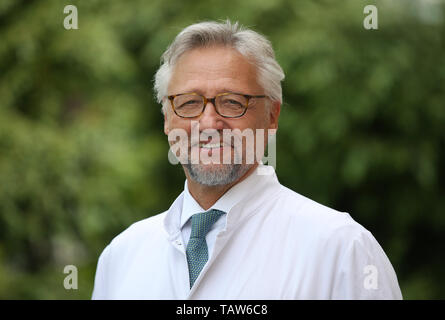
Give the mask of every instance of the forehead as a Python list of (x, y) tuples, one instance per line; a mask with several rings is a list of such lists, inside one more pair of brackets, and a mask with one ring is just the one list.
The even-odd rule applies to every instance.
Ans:
[(194, 49), (187, 52), (180, 56), (173, 70), (172, 77), (169, 86), (169, 93), (177, 93), (187, 91), (219, 91), (223, 89), (235, 91), (241, 89), (250, 91), (246, 93), (257, 93), (259, 89), (256, 78), (256, 68), (246, 58), (233, 48), (218, 46), (216, 47), (207, 47)]

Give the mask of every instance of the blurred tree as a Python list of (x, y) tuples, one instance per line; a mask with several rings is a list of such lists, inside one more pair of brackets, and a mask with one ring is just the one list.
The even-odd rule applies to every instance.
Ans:
[[(163, 117), (153, 97), (152, 80), (163, 51), (181, 29), (193, 22), (231, 18), (264, 34), (274, 43), (278, 60), (285, 71), (284, 100), (277, 142), (277, 173), (282, 183), (302, 194), (331, 207), (348, 212), (375, 235), (394, 265), (405, 298), (445, 298), (443, 269), (445, 246), (444, 184), (445, 120), (444, 1), (327, 1), (256, 0), (236, 1), (198, 0), (191, 4), (184, 1), (122, 1), (117, 0), (71, 1), (78, 8), (79, 30), (64, 30), (64, 3), (54, 0), (2, 0), (0, 6), (0, 298), (19, 299), (88, 299), (91, 294), (98, 255), (109, 241), (133, 222), (166, 210), (183, 188), (184, 178), (181, 167), (170, 165), (167, 160), (167, 141), (163, 134)], [(63, 267), (69, 264), (77, 265), (79, 272), (79, 290), (69, 292), (63, 288)], [(363, 29), (364, 4), (375, 4), (379, 10), (379, 30)]]

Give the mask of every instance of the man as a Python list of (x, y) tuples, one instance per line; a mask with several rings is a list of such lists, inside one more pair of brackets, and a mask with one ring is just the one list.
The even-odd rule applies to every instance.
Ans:
[[(278, 181), (272, 166), (263, 165), (261, 159), (268, 135), (277, 129), (281, 103), (281, 82), (284, 78), (283, 71), (276, 61), (269, 41), (257, 33), (226, 21), (222, 23), (208, 22), (191, 25), (181, 32), (163, 55), (163, 63), (155, 76), (155, 84), (158, 100), (163, 105), (164, 127), (172, 148), (182, 146), (173, 152), (183, 165), (186, 178), (184, 190), (167, 211), (136, 223), (115, 238), (102, 253), (98, 263), (93, 299), (402, 299), (395, 273), (387, 257), (373, 236), (347, 214), (325, 207), (281, 185)], [(261, 133), (247, 140), (248, 132)], [(252, 152), (256, 155), (253, 162), (247, 159)], [(228, 140), (223, 134), (236, 132)], [(186, 149), (186, 154), (177, 154)]]

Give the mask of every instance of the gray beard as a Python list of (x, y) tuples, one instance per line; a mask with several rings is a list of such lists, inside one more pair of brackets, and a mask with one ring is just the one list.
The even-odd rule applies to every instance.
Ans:
[(206, 165), (200, 164), (194, 164), (188, 163), (183, 165), (189, 174), (190, 178), (200, 184), (208, 186), (225, 185), (229, 184), (236, 181), (240, 178), (250, 169), (252, 165), (238, 164), (225, 164), (211, 170), (205, 168)]

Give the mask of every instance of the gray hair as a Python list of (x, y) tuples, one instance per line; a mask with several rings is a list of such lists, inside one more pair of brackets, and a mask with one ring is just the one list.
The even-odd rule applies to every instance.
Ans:
[[(282, 93), (281, 82), (284, 78), (284, 72), (276, 60), (275, 56), (271, 43), (262, 35), (252, 30), (247, 29), (237, 23), (239, 22), (232, 23), (229, 19), (221, 23), (211, 21), (198, 23), (189, 26), (180, 32), (175, 39), (163, 54), (161, 60), (161, 65), (155, 76), (154, 88), (158, 103), (162, 103), (167, 93), (168, 86), (170, 81), (175, 63), (182, 54), (193, 49), (214, 45), (221, 45), (234, 48), (251, 62), (257, 68), (258, 82), (265, 91), (265, 94), (273, 100), (282, 103)], [(165, 113), (165, 106), (163, 106), (162, 112)]]

